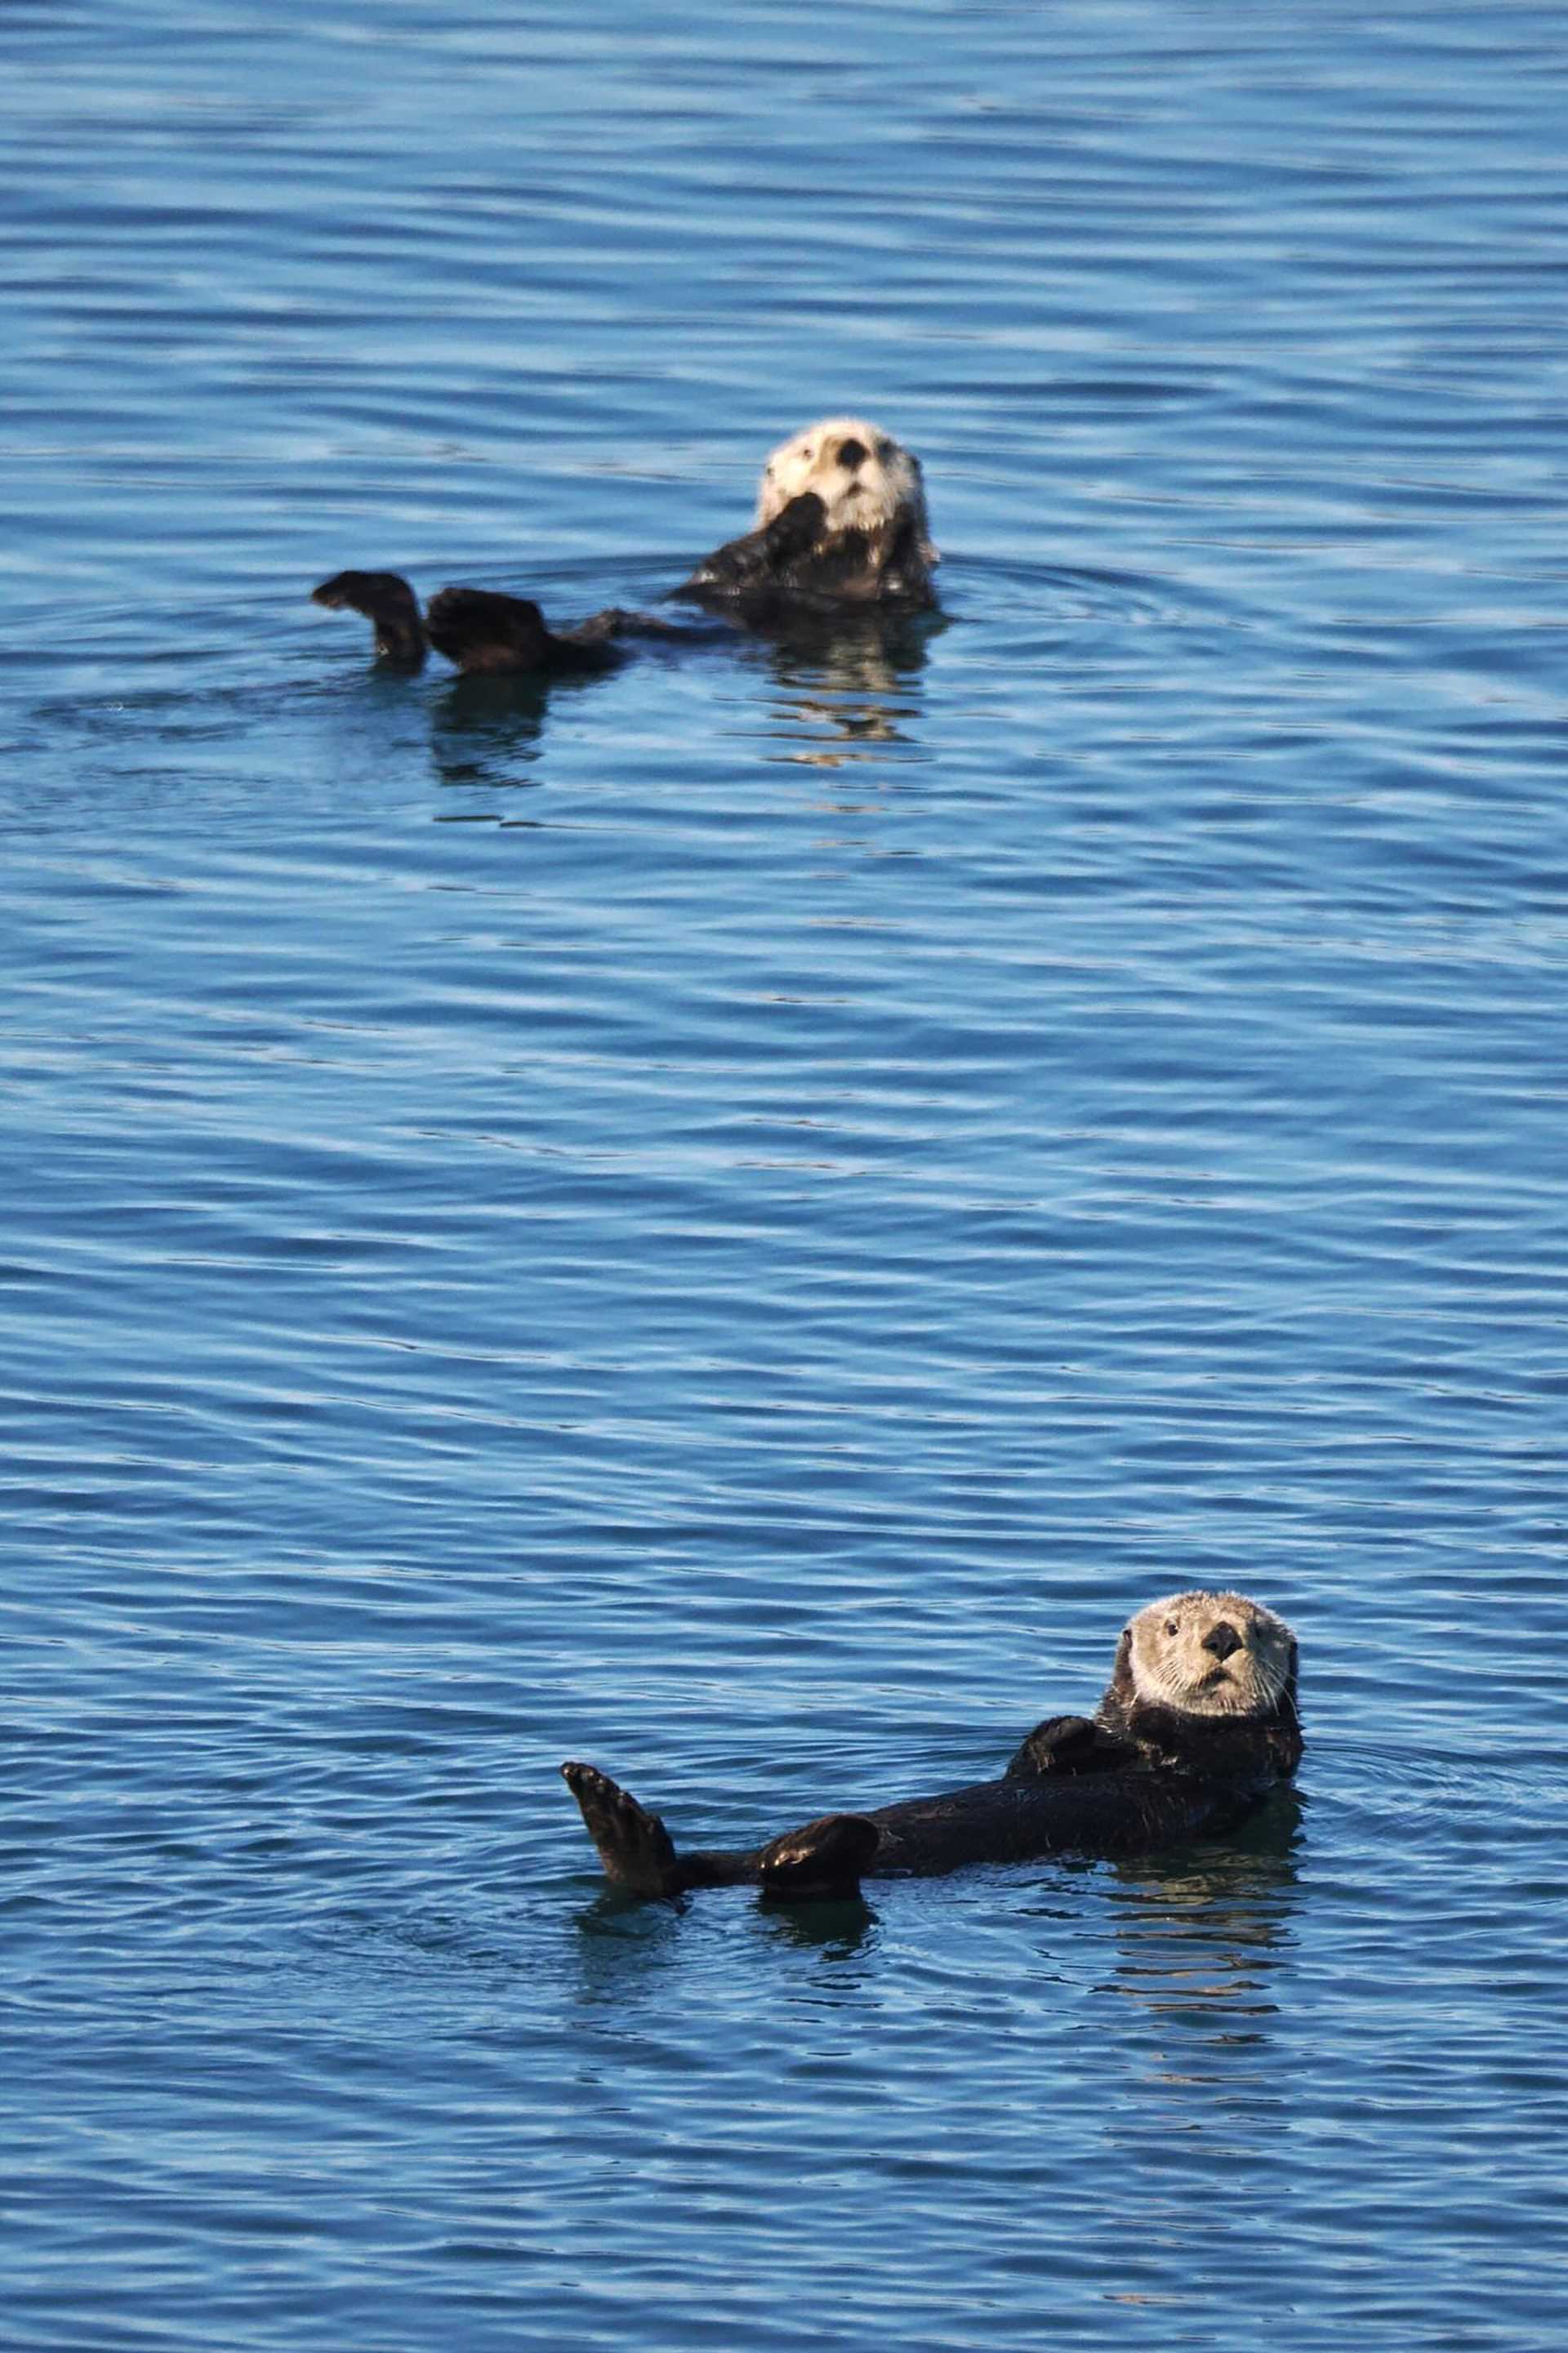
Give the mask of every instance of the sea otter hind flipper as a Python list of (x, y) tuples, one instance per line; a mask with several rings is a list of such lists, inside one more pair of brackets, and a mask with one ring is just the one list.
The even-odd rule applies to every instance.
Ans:
[(415, 592), (405, 578), (394, 573), (345, 570), (319, 585), (311, 593), (311, 601), (328, 609), (351, 609), (371, 620), (375, 632), (374, 648), (377, 657), (413, 670), (423, 666), (428, 643)]
[(862, 1815), (837, 1813), (819, 1818), (769, 1842), (758, 1856), (758, 1872), (763, 1896), (790, 1901), (840, 1899), (858, 1894), (860, 1878), (869, 1865), (881, 1838), (876, 1824)]
[(561, 1767), (562, 1773), (578, 1803), (607, 1877), (618, 1886), (645, 1896), (665, 1896), (679, 1892), (680, 1879), (675, 1847), (663, 1822), (608, 1777), (584, 1762), (568, 1761)]
[(501, 593), (461, 586), (447, 586), (430, 599), (426, 623), (432, 645), (465, 673), (487, 673), (537, 670), (547, 667), (552, 638), (537, 603)]

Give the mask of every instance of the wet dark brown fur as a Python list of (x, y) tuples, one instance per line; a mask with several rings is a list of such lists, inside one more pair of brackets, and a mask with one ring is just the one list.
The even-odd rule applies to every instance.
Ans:
[(942, 1873), (972, 1862), (1016, 1862), (1068, 1851), (1109, 1855), (1140, 1852), (1235, 1827), (1296, 1769), (1300, 1758), (1295, 1639), (1279, 1619), (1242, 1596), (1193, 1592), (1148, 1607), (1124, 1630), (1110, 1682), (1094, 1715), (1047, 1718), (1023, 1742), (1002, 1778), (858, 1813), (825, 1815), (754, 1850), (678, 1852), (662, 1820), (595, 1767), (574, 1760), (562, 1767), (610, 1880), (636, 1894), (664, 1897), (703, 1886), (750, 1883), (778, 1898), (852, 1894), (862, 1876)]

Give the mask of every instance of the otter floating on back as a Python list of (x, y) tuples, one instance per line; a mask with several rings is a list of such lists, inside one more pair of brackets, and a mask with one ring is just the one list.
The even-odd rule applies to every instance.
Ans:
[[(776, 448), (763, 467), (752, 530), (706, 556), (674, 594), (759, 628), (803, 612), (930, 609), (936, 602), (930, 575), (941, 558), (931, 539), (920, 461), (891, 437), (862, 418), (833, 417), (804, 429)], [(616, 640), (627, 630), (651, 624), (614, 607), (558, 633), (550, 630), (536, 603), (500, 593), (458, 586), (439, 590), (423, 615), (409, 582), (395, 573), (344, 571), (316, 587), (311, 600), (328, 608), (356, 610), (373, 622), (376, 656), (410, 670), (418, 670), (432, 646), (468, 674), (584, 675), (611, 667), (619, 658)]]
[(1123, 1630), (1110, 1681), (1093, 1715), (1047, 1718), (1023, 1743), (1000, 1779), (859, 1813), (830, 1813), (752, 1851), (677, 1851), (662, 1821), (595, 1767), (573, 1761), (562, 1766), (609, 1879), (634, 1894), (666, 1897), (703, 1886), (753, 1883), (768, 1895), (797, 1899), (853, 1894), (861, 1877), (942, 1873), (968, 1863), (1024, 1862), (1059, 1852), (1127, 1855), (1232, 1829), (1296, 1770), (1303, 1749), (1297, 1709), (1297, 1641), (1288, 1627), (1265, 1607), (1232, 1592), (1189, 1591), (1147, 1606)]

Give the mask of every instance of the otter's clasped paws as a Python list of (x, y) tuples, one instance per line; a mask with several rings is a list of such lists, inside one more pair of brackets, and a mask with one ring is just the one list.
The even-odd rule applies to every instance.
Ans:
[(1139, 1753), (1133, 1746), (1107, 1732), (1090, 1718), (1068, 1714), (1046, 1719), (1028, 1735), (1006, 1767), (1006, 1779), (1076, 1775), (1108, 1770), (1135, 1761)]

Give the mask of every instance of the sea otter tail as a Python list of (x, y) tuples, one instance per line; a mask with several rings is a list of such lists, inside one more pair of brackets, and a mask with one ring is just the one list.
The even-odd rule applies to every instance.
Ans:
[(344, 571), (320, 585), (311, 593), (311, 601), (329, 609), (349, 609), (361, 613), (374, 624), (377, 657), (416, 670), (425, 660), (428, 642), (415, 593), (405, 578), (392, 573)]

